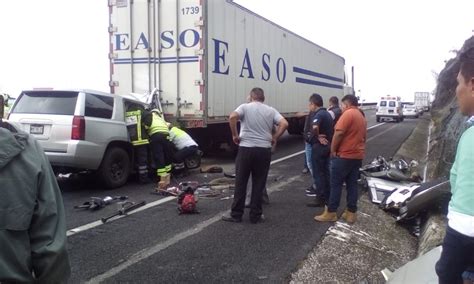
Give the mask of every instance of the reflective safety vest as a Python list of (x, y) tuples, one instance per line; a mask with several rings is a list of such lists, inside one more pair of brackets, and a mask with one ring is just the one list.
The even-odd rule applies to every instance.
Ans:
[(142, 127), (141, 119), (142, 113), (139, 109), (134, 111), (130, 111), (126, 112), (125, 116), (125, 120), (129, 136), (132, 144), (135, 146), (145, 145), (149, 143), (148, 138), (148, 136), (146, 132)]
[(181, 150), (187, 147), (194, 146), (198, 146), (196, 142), (184, 131), (176, 127), (172, 127), (170, 131), (170, 139), (178, 150)]
[(159, 115), (158, 111), (154, 110), (152, 110), (152, 122), (150, 126), (149, 127), (145, 126), (147, 129), (148, 134), (150, 137), (154, 134), (159, 132), (168, 134), (169, 132), (168, 126), (165, 120)]

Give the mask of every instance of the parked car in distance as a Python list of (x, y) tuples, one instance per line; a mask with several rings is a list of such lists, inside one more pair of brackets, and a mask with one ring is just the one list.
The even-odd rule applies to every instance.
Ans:
[(395, 122), (399, 122), (403, 121), (403, 116), (401, 99), (400, 97), (386, 96), (381, 98), (377, 104), (376, 113), (376, 121), (379, 122), (385, 118), (393, 119)]
[(406, 118), (417, 118), (419, 117), (419, 113), (415, 105), (405, 104), (403, 107), (403, 116)]
[(132, 97), (119, 96), (101, 92), (88, 90), (34, 90), (22, 92), (10, 112), (9, 120), (20, 124), (24, 131), (31, 134), (39, 141), (56, 173), (66, 173), (87, 170), (95, 171), (103, 182), (106, 187), (113, 188), (119, 187), (125, 184), (131, 172), (133, 161), (133, 150), (129, 138), (125, 121), (125, 110), (132, 105), (139, 105), (144, 106), (144, 104)]

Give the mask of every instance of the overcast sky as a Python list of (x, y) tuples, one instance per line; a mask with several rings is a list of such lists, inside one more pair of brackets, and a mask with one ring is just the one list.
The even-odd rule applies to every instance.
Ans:
[[(406, 100), (412, 100), (414, 91), (432, 91), (435, 86), (434, 72), (440, 72), (444, 65), (444, 61), (454, 56), (450, 50), (459, 49), (467, 38), (474, 34), (474, 0), (458, 0), (442, 1), (414, 0), (378, 1), (370, 0), (236, 0), (236, 2), (294, 32), (344, 57), (349, 77), (350, 66), (355, 66), (355, 88), (363, 98), (373, 102), (378, 96), (388, 94), (401, 96)], [(1, 0), (0, 5), (0, 27), (3, 41), (0, 47), (0, 90), (15, 95), (22, 89), (30, 89), (34, 87), (74, 88), (86, 88), (108, 91), (109, 70), (108, 65), (108, 9), (106, 0), (82, 0), (78, 1), (64, 0)]]

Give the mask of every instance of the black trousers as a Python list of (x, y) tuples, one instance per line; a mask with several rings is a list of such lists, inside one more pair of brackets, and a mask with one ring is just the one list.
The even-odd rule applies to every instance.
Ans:
[(186, 147), (180, 150), (175, 151), (174, 155), (174, 159), (173, 162), (176, 163), (183, 163), (186, 158), (195, 154), (198, 150), (198, 146), (188, 146), (190, 147)]
[(234, 198), (231, 210), (231, 217), (241, 218), (244, 212), (248, 181), (250, 174), (252, 177), (252, 190), (250, 208), (250, 219), (256, 221), (262, 216), (262, 204), (263, 190), (265, 189), (271, 158), (271, 148), (247, 147), (239, 147), (236, 159), (236, 168), (235, 187)]
[(313, 176), (314, 184), (316, 187), (316, 191), (317, 197), (323, 200), (327, 203), (329, 201), (330, 189), (329, 183), (330, 175), (329, 171), (330, 151), (330, 145), (322, 145), (318, 143), (312, 144), (312, 156)]
[(448, 226), (443, 243), (441, 256), (435, 267), (439, 279), (439, 283), (444, 284), (457, 284), (455, 283), (463, 284), (462, 274), (467, 270), (471, 270), (474, 265), (474, 237), (465, 236)]
[(146, 145), (140, 145), (134, 146), (135, 156), (136, 167), (138, 171), (140, 181), (145, 180), (148, 176), (148, 144), (144, 144)]
[(155, 162), (157, 166), (157, 175), (161, 176), (171, 171), (172, 156), (174, 151), (173, 144), (168, 140), (169, 134), (159, 132), (154, 134), (150, 138), (150, 144)]

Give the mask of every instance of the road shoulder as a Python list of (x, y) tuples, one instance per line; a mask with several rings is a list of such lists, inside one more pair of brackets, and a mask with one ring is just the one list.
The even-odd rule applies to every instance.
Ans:
[[(417, 256), (418, 239), (406, 229), (396, 223), (394, 218), (380, 209), (370, 201), (368, 196), (365, 192), (359, 199), (358, 221), (352, 226), (340, 221), (336, 222), (327, 232), (324, 237), (290, 277), (290, 283), (385, 283), (381, 270), (387, 268), (392, 272)], [(430, 119), (420, 119), (414, 131), (398, 151), (396, 156), (402, 156), (423, 159), (426, 154), (426, 142), (429, 123)], [(415, 151), (419, 155), (412, 155)]]

